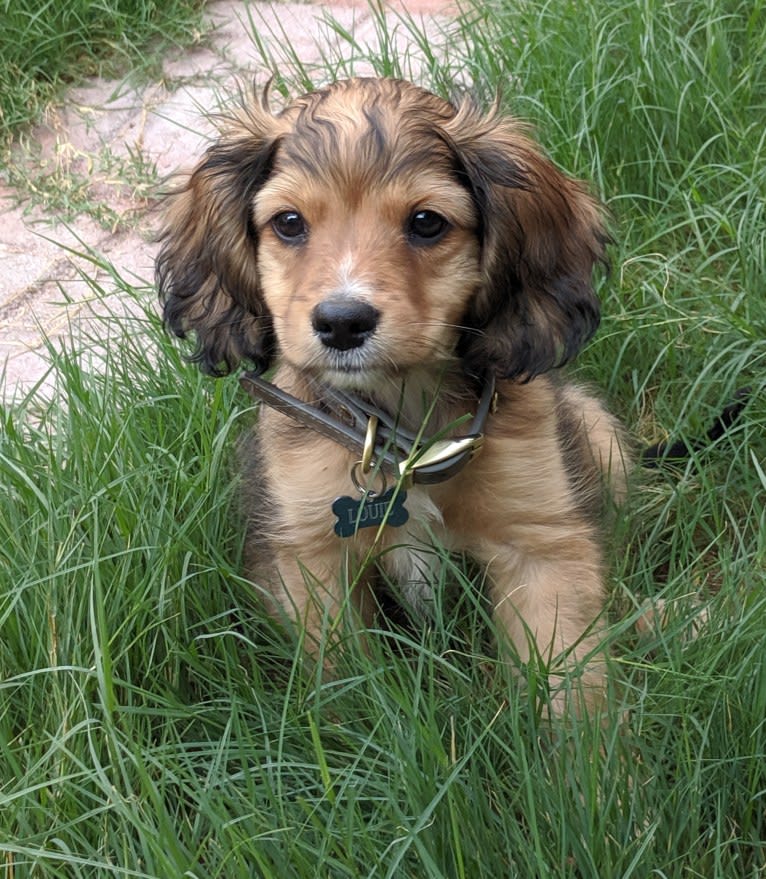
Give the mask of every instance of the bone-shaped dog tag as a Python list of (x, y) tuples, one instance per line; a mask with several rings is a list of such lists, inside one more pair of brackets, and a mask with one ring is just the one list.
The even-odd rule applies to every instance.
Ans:
[(361, 500), (346, 496), (340, 496), (332, 503), (332, 509), (337, 518), (334, 528), (336, 534), (341, 537), (352, 537), (360, 528), (375, 527), (384, 523), (389, 526), (398, 527), (406, 523), (410, 515), (405, 506), (406, 492), (400, 490), (396, 495), (393, 487), (386, 492), (376, 495), (366, 494)]

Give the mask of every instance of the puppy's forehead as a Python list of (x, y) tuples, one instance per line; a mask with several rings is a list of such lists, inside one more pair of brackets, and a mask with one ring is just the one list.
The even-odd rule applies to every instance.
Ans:
[(340, 82), (299, 98), (280, 115), (289, 126), (281, 140), (276, 165), (297, 167), (314, 176), (338, 174), (346, 178), (373, 175), (379, 182), (417, 167), (441, 167), (445, 172), (454, 168), (455, 158), (443, 130), (444, 124), (455, 115), (454, 107), (437, 96), (409, 83), (395, 80), (353, 79)]
[(293, 116), (326, 112), (332, 114), (343, 113), (344, 109), (352, 113), (366, 107), (380, 106), (393, 114), (411, 111), (428, 112), (446, 121), (455, 115), (455, 109), (449, 102), (418, 86), (403, 80), (359, 77), (340, 81), (297, 98), (285, 111), (284, 115)]

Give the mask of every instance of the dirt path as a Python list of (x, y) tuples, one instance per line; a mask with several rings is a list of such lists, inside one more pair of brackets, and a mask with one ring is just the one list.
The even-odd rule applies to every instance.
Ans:
[[(55, 341), (96, 312), (112, 312), (114, 301), (106, 309), (83, 276), (96, 281), (108, 298), (114, 287), (106, 271), (80, 254), (91, 252), (111, 263), (128, 283), (151, 287), (156, 246), (151, 242), (157, 221), (157, 193), (168, 176), (187, 167), (202, 150), (212, 130), (203, 114), (215, 109), (240, 79), (264, 83), (272, 72), (264, 56), (283, 71), (290, 47), (308, 72), (325, 68), (330, 59), (341, 72), (371, 73), (365, 52), (379, 45), (380, 21), (365, 3), (348, 0), (329, 5), (214, 0), (207, 11), (211, 29), (199, 46), (164, 61), (161, 79), (136, 89), (122, 82), (96, 80), (71, 90), (62, 106), (50, 109), (46, 122), (25, 138), (8, 170), (8, 182), (0, 183), (0, 368), (6, 367), (6, 394), (16, 394), (46, 379), (45, 338)], [(402, 16), (418, 22), (434, 48), (445, 45), (454, 8), (448, 0), (398, 0), (385, 12), (385, 28), (407, 76), (420, 78), (424, 63), (424, 54), (402, 23)], [(353, 36), (354, 47), (329, 24), (331, 20)]]

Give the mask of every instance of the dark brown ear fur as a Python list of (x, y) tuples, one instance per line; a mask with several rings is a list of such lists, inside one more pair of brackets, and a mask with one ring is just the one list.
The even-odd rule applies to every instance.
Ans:
[(160, 239), (163, 243), (156, 265), (157, 284), (167, 327), (182, 338), (191, 330), (196, 334), (196, 349), (191, 358), (210, 374), (223, 375), (235, 368), (241, 360), (249, 360), (265, 368), (274, 352), (271, 319), (261, 296), (256, 257), (257, 238), (250, 214), (255, 193), (268, 176), (276, 147), (276, 120), (266, 109), (265, 100), (261, 105), (253, 101), (223, 126), (220, 140), (211, 147), (184, 185), (173, 195)]
[(528, 379), (568, 362), (590, 338), (599, 324), (599, 304), (590, 280), (595, 263), (603, 260), (607, 239), (599, 207), (579, 183), (565, 176), (542, 154), (515, 120), (500, 117), (496, 110), (484, 116), (468, 101), (459, 107), (456, 115), (447, 125), (447, 132), (480, 214), (485, 282), (464, 318), (466, 330), (460, 345), (467, 371), (477, 374), (489, 367), (500, 377)]

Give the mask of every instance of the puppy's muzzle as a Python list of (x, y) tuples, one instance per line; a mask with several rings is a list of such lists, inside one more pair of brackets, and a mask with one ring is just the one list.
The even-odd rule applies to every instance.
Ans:
[(366, 302), (355, 299), (335, 299), (331, 298), (319, 303), (312, 312), (312, 328), (325, 347), (341, 351), (345, 351), (361, 347), (375, 331), (378, 323), (379, 311)]

